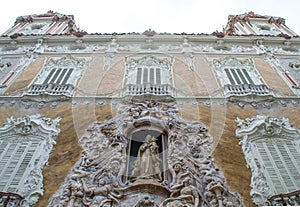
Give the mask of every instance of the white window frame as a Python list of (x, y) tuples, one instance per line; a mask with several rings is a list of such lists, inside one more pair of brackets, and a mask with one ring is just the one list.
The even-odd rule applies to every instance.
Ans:
[(14, 118), (12, 117), (7, 120), (4, 126), (0, 128), (0, 192), (15, 193), (22, 196), (24, 198), (21, 202), (23, 206), (30, 206), (37, 202), (39, 198), (39, 196), (43, 194), (43, 180), (42, 169), (47, 162), (51, 151), (55, 143), (55, 141), (60, 131), (57, 127), (60, 117), (53, 120), (37, 114), (20, 118)]
[(251, 184), (252, 189), (251, 194), (254, 203), (258, 205), (266, 205), (268, 197), (278, 194), (285, 194), (300, 189), (300, 135), (299, 130), (295, 129), (290, 123), (288, 119), (284, 118), (280, 119), (257, 115), (257, 116), (243, 120), (237, 118), (236, 122), (239, 127), (236, 131), (236, 134), (239, 139), (247, 162), (247, 166), (250, 167), (252, 173)]
[[(74, 86), (81, 75), (83, 68), (85, 64), (85, 59), (79, 59), (75, 58), (72, 56), (67, 56), (61, 58), (57, 60), (51, 58), (47, 61), (43, 67), (42, 71), (37, 75), (36, 80), (35, 79), (34, 84), (59, 84), (57, 85), (66, 84), (70, 84)], [(72, 71), (69, 75), (68, 80), (64, 83), (62, 82), (66, 76), (70, 71)], [(50, 82), (51, 78), (55, 76), (56, 72), (60, 72), (59, 73), (54, 81)], [(56, 82), (60, 78), (61, 82)], [(46, 82), (45, 82), (48, 78), (50, 80)], [(67, 71), (64, 74), (63, 71)]]
[[(215, 59), (214, 58), (213, 62), (217, 76), (220, 79), (222, 86), (227, 85), (251, 84), (258, 85), (263, 84), (262, 79), (262, 78), (255, 68), (253, 61), (253, 60), (250, 59), (240, 60), (236, 58), (230, 57), (226, 57), (219, 60)], [(226, 72), (226, 70), (228, 70), (231, 76), (230, 78)], [(229, 81), (232, 77), (233, 81)], [(237, 78), (234, 77), (236, 76)], [(244, 79), (245, 81), (242, 80)], [(232, 83), (234, 82), (235, 84)]]
[[(147, 83), (156, 84), (170, 84), (171, 86), (171, 62), (168, 58), (161, 59), (151, 56), (145, 56), (145, 57), (138, 59), (136, 59), (132, 58), (128, 60), (126, 65), (127, 71), (126, 75), (127, 81), (126, 79), (126, 84), (143, 84)], [(154, 79), (152, 82), (150, 79), (150, 70), (154, 70)], [(141, 70), (141, 79), (140, 83), (138, 83), (138, 70)], [(147, 71), (148, 71), (147, 81), (143, 79), (146, 70)], [(156, 80), (158, 76), (159, 76), (160, 77), (160, 81)], [(159, 75), (156, 74), (158, 70), (159, 74)]]

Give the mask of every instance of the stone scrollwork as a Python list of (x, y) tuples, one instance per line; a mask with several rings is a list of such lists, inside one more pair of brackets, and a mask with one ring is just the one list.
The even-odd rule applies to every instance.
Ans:
[[(251, 170), (252, 175), (251, 180), (251, 195), (254, 203), (258, 205), (267, 205), (273, 202), (274, 195), (283, 193), (284, 194), (300, 188), (297, 185), (289, 187), (285, 185), (285, 179), (293, 180), (293, 173), (291, 177), (279, 178), (280, 176), (279, 170), (288, 174), (290, 170), (299, 172), (299, 168), (292, 161), (299, 158), (300, 156), (295, 149), (299, 144), (299, 131), (292, 126), (288, 119), (283, 117), (281, 119), (269, 117), (261, 115), (259, 115), (243, 120), (237, 118), (236, 121), (238, 128), (236, 134), (240, 141), (240, 144), (244, 153), (247, 165)], [(283, 179), (283, 183), (279, 183), (278, 179)], [(284, 186), (281, 190), (279, 187)], [(272, 172), (272, 176), (268, 174)], [(284, 202), (281, 203), (283, 206)], [(282, 167), (280, 166), (284, 163)]]
[[(0, 196), (0, 206), (6, 206), (5, 202), (9, 202), (15, 204), (14, 206), (26, 207), (31, 206), (38, 201), (39, 196), (43, 195), (43, 180), (42, 169), (47, 162), (49, 155), (60, 131), (57, 127), (61, 118), (51, 119), (38, 114), (39, 115), (32, 115), (21, 118), (8, 118), (4, 126), (0, 128), (0, 145), (1, 149), (0, 154), (0, 162), (5, 164), (0, 168)], [(11, 171), (9, 170), (13, 168), (16, 170)]]
[[(208, 133), (206, 126), (198, 122), (191, 122), (184, 120), (179, 116), (177, 106), (173, 103), (161, 103), (153, 101), (146, 101), (138, 103), (131, 103), (120, 106), (119, 111), (115, 117), (108, 121), (95, 123), (87, 130), (87, 134), (79, 140), (83, 150), (81, 157), (60, 188), (49, 201), (48, 207), (95, 206), (104, 207), (108, 206), (123, 207), (131, 206), (140, 207), (175, 207), (184, 206), (188, 207), (233, 206), (244, 206), (238, 194), (231, 193), (226, 185), (225, 179), (222, 173), (215, 165), (211, 155), (212, 143), (212, 138)], [(141, 144), (137, 146), (133, 144), (133, 132), (145, 130), (145, 136), (139, 139)], [(163, 135), (155, 137), (150, 130), (158, 131)], [(135, 157), (129, 154), (130, 150), (135, 147), (136, 153)], [(165, 140), (165, 145), (162, 144), (161, 140)]]

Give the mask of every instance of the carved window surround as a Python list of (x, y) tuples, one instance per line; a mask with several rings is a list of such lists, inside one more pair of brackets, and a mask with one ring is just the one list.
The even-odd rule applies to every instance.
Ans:
[(215, 59), (213, 62), (217, 76), (219, 79), (224, 89), (224, 96), (230, 100), (241, 100), (247, 102), (260, 101), (267, 100), (273, 97), (273, 96), (267, 85), (263, 82), (262, 78), (255, 68), (253, 61), (250, 59), (241, 60), (234, 58), (230, 57), (226, 57), (220, 60)]
[(288, 119), (284, 118), (280, 119), (257, 115), (257, 116), (243, 120), (237, 118), (236, 122), (239, 128), (236, 130), (236, 134), (239, 139), (247, 162), (247, 166), (251, 169), (252, 174), (251, 183), (251, 195), (254, 203), (258, 205), (267, 205), (269, 197), (271, 197), (277, 194), (285, 194), (300, 189), (300, 167), (299, 163), (300, 157), (300, 132), (291, 125)]
[(135, 97), (147, 95), (161, 97), (173, 96), (172, 80), (171, 69), (171, 59), (165, 58), (161, 59), (151, 56), (146, 56), (139, 59), (131, 58), (126, 62), (126, 66), (127, 70), (125, 75), (124, 96), (137, 96)]
[(11, 193), (18, 199), (9, 202), (20, 202), (20, 206), (26, 206), (31, 205), (37, 202), (40, 195), (43, 195), (43, 180), (42, 169), (46, 163), (56, 139), (60, 131), (57, 127), (60, 118), (52, 119), (44, 117), (40, 115), (32, 115), (21, 118), (14, 118), (12, 117), (7, 120), (3, 127), (0, 128), (0, 186), (1, 196), (4, 200), (0, 200), (0, 205), (4, 202), (6, 197)]
[(80, 77), (82, 73), (83, 68), (85, 64), (85, 59), (77, 59), (71, 56), (67, 56), (57, 60), (51, 59), (50, 58), (44, 66), (43, 69), (37, 77), (33, 84), (32, 83), (25, 95), (33, 97), (36, 96), (54, 96), (71, 97), (72, 95), (77, 81)]

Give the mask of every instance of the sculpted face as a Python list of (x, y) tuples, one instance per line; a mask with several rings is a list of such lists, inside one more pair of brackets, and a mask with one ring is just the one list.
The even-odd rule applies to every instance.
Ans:
[(173, 168), (174, 168), (175, 172), (177, 173), (181, 171), (182, 167), (183, 166), (179, 163), (176, 163)]

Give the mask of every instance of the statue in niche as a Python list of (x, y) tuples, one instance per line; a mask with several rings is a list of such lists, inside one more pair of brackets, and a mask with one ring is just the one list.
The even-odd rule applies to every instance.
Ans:
[(147, 135), (145, 139), (143, 144), (140, 146), (136, 160), (133, 165), (133, 170), (131, 174), (131, 177), (136, 180), (155, 180), (160, 181), (162, 180), (161, 175), (160, 169), (161, 161), (159, 157), (159, 150), (158, 152), (159, 147), (156, 142), (156, 138), (150, 135)]

